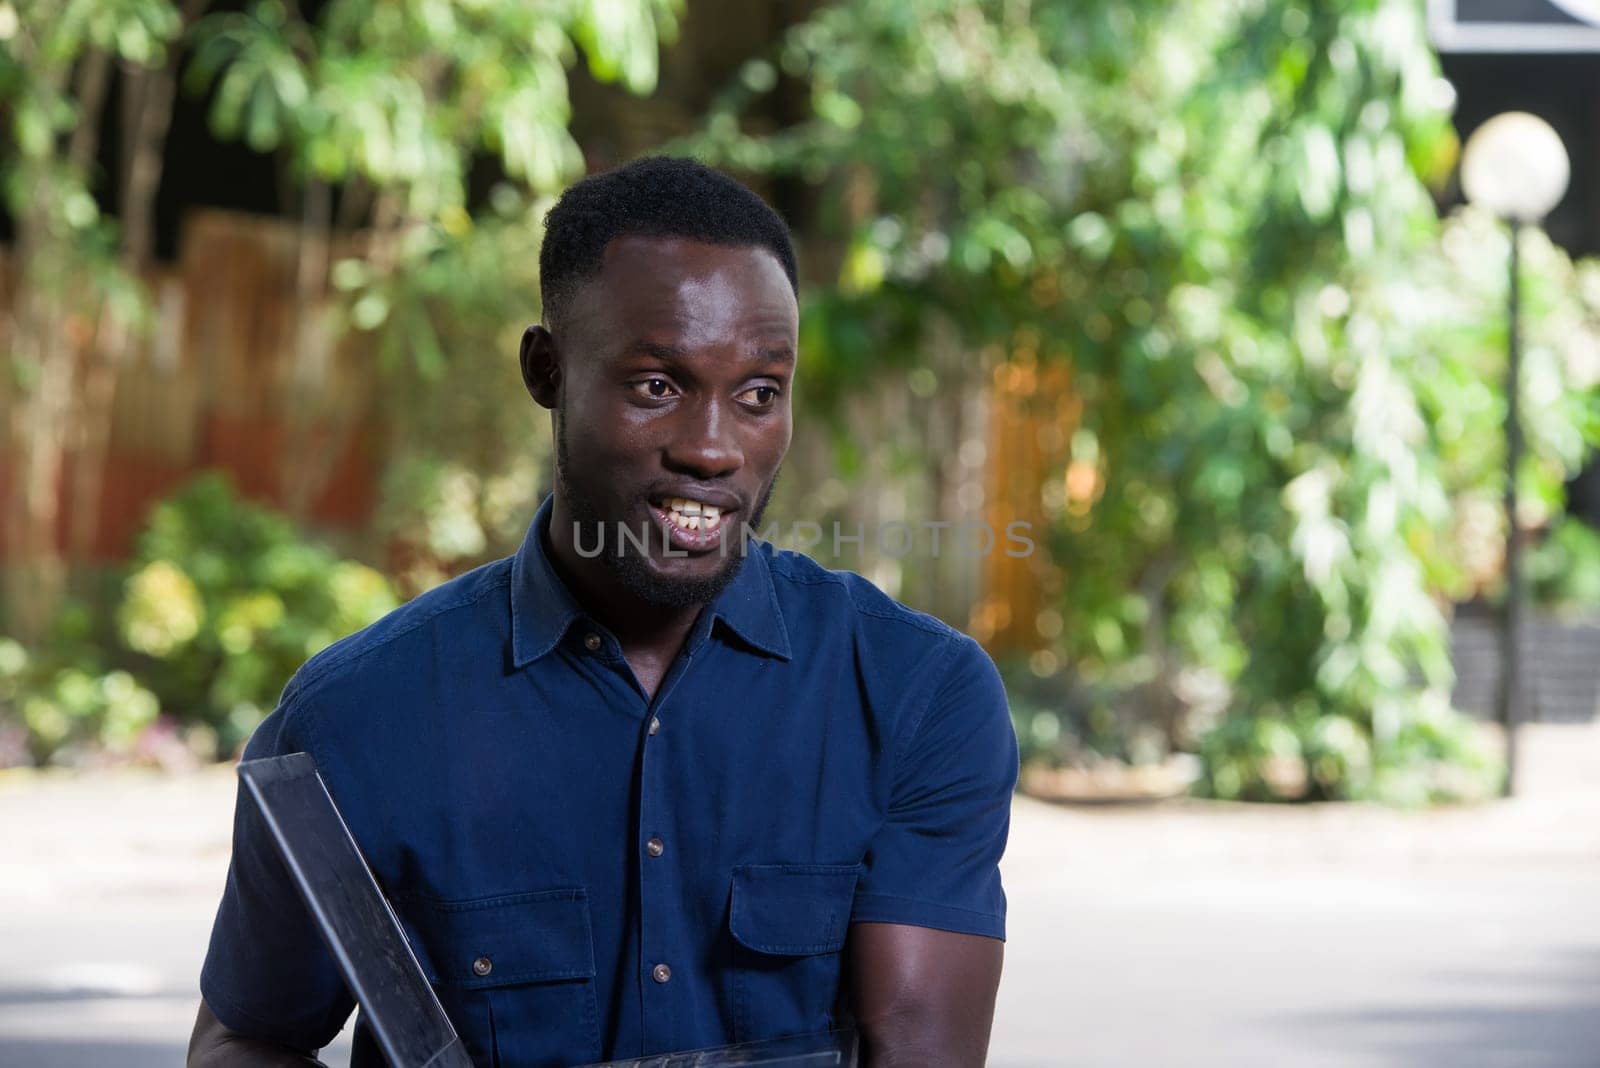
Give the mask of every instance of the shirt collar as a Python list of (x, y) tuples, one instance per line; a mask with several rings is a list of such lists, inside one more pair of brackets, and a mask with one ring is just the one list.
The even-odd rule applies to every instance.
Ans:
[[(520, 668), (552, 651), (575, 622), (586, 615), (555, 570), (545, 551), (543, 535), (548, 528), (553, 507), (553, 494), (542, 502), (512, 563), (511, 603), (512, 647), (515, 667)], [(791, 660), (791, 650), (767, 559), (770, 548), (765, 542), (752, 538), (736, 576), (708, 607), (709, 620), (702, 619), (692, 632), (691, 643), (706, 633), (710, 624), (721, 623), (745, 644), (782, 660)]]

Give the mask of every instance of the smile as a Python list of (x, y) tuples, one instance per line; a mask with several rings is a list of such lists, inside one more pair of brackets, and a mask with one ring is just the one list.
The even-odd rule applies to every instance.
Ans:
[(663, 531), (668, 545), (674, 549), (694, 554), (704, 553), (721, 547), (727, 519), (734, 509), (692, 498), (672, 496), (650, 502), (650, 510)]

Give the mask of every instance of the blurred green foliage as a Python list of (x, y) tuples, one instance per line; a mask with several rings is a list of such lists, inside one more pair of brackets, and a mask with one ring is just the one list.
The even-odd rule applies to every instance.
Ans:
[(305, 659), (397, 606), (398, 600), (388, 580), (373, 568), (340, 558), (322, 546), (305, 541), (284, 517), (239, 498), (222, 475), (209, 473), (157, 506), (139, 542), (117, 614), (118, 634), (140, 678), (180, 722), (203, 724), (217, 732), (219, 753), (230, 753), (272, 708), (284, 684)]
[(309, 19), (282, 0), (254, 0), (241, 12), (215, 12), (196, 26), (189, 77), (192, 88), (213, 88), (212, 123), (221, 135), (241, 139), (259, 152), (285, 148), (298, 180), (364, 181), (373, 187), (403, 191), (407, 218), (458, 220), (468, 210), (467, 173), (474, 151), (491, 151), (511, 178), (548, 193), (581, 170), (581, 156), (568, 131), (567, 68), (581, 55), (597, 78), (622, 82), (639, 93), (656, 83), (658, 41), (675, 33), (678, 0), (576, 0), (534, 5), (515, 0), (484, 0), (475, 3), (330, 0)]
[[(280, 157), (300, 195), (304, 225), (311, 231), (333, 223), (332, 186), (340, 190), (338, 214), (368, 224), (371, 246), (334, 269), (348, 327), (375, 332), (398, 317), (382, 339), (387, 364), (403, 357), (435, 381), (465, 339), (442, 340), (450, 321), (500, 324), (531, 313), (538, 221), (548, 198), (583, 171), (582, 156), (568, 129), (567, 71), (581, 56), (594, 76), (645, 93), (657, 80), (659, 43), (675, 35), (680, 0), (576, 0), (539, 6), (508, 0), (472, 3), (330, 0), (311, 19), (279, 0), (256, 0), (240, 12), (217, 12), (194, 28), (187, 84), (195, 91), (210, 90), (214, 131)], [(484, 154), (493, 159), (505, 179), (487, 199), (469, 196), (469, 171)], [(480, 269), (495, 253), (505, 254), (507, 237), (522, 241), (521, 256), (495, 257), (503, 277)]]
[(1528, 571), (1538, 601), (1567, 613), (1591, 611), (1600, 603), (1600, 533), (1583, 521), (1571, 518), (1562, 518), (1547, 537), (1530, 555)]
[[(0, 35), (0, 94), (5, 136), (0, 138), (0, 193), (18, 226), (18, 239), (31, 255), (20, 264), (27, 276), (56, 297), (65, 296), (73, 283), (85, 287), (72, 294), (82, 307), (92, 307), (94, 298), (106, 297), (126, 306), (130, 318), (143, 299), (137, 283), (115, 261), (115, 229), (95, 198), (94, 177), (73, 136), (85, 119), (80, 83), (73, 78), (86, 54), (105, 54), (134, 71), (157, 67), (165, 61), (182, 27), (177, 6), (169, 0), (8, 0), (0, 6), (8, 32)], [(24, 366), (16, 369), (21, 376), (38, 369)]]
[(0, 767), (22, 760), (42, 764), (96, 750), (124, 756), (134, 749), (142, 733), (156, 722), (160, 709), (160, 699), (124, 670), (101, 671), (87, 662), (63, 663), (59, 646), (54, 657), (34, 657), (19, 643), (0, 636)]
[[(1415, 0), (1354, 0), (1336, 5), (1274, 0), (1132, 3), (1121, 0), (934, 0), (913, 6), (882, 0), (830, 5), (793, 31), (773, 59), (755, 61), (720, 103), (695, 147), (722, 161), (824, 184), (822, 229), (843, 253), (819, 270), (802, 327), (809, 388), (822, 402), (913, 367), (935, 330), (954, 329), (988, 365), (1069, 361), (1082, 409), (1063, 462), (1040, 489), (1054, 520), (1049, 547), (1065, 578), (1057, 638), (1040, 640), (1079, 687), (1108, 688), (1128, 703), (1183, 706), (1204, 733), (1202, 789), (1218, 797), (1412, 799), (1483, 795), (1499, 774), (1449, 704), (1447, 602), (1487, 584), (1471, 541), (1504, 537), (1476, 506), (1499, 494), (1505, 241), (1492, 223), (1469, 214), (1442, 225), (1427, 187), (1449, 179), (1457, 149), (1448, 121), (1453, 92), (1441, 78)], [(1591, 352), (1600, 303), (1549, 244), (1533, 240), (1527, 409), (1533, 454), (1519, 476), (1530, 493), (1530, 525), (1559, 511), (1561, 477), (1576, 468), (1596, 435)], [(749, 119), (781, 71), (810, 85), (810, 109), (803, 121), (766, 133)]]
[[(544, 470), (550, 451), (548, 420), (533, 417), (514, 357), (523, 328), (537, 317), (539, 216), (546, 205), (502, 182), (491, 191), (489, 205), (464, 232), (452, 234), (436, 227), (419, 233), (432, 247), (414, 256), (412, 268), (394, 275), (383, 287), (385, 303), (393, 310), (376, 330), (383, 367), (381, 400), (390, 432), (375, 529), (399, 563), (396, 578), (405, 594), (413, 594), (501, 554), (518, 544), (544, 489)], [(355, 290), (365, 284), (365, 263), (348, 259), (334, 266), (335, 284)]]
[[(1069, 364), (1081, 414), (1060, 430), (1065, 454), (1038, 489), (1052, 525), (1044, 542), (1065, 580), (1035, 654), (1006, 665), (1024, 751), (1041, 761), (1106, 756), (1140, 764), (1179, 746), (1202, 754), (1205, 791), (1227, 799), (1378, 798), (1405, 803), (1482, 795), (1500, 770), (1449, 702), (1447, 603), (1498, 592), (1505, 231), (1470, 211), (1440, 221), (1432, 203), (1455, 167), (1451, 94), (1424, 39), (1420, 0), (1020, 0), (846, 0), (821, 7), (741, 70), (690, 147), (714, 160), (809, 187), (817, 215), (804, 231), (803, 389), (808, 414), (842, 429), (848, 401), (891, 381), (920, 401), (983, 386), (997, 367)], [(165, 0), (0, 0), (24, 30), (0, 56), (0, 102), (11, 128), (0, 171), (27, 244), (36, 293), (51, 295), (30, 337), (53, 339), (87, 293), (135, 325), (144, 305), (74, 136), (86, 116), (73, 77), (88, 56), (155, 70), (184, 48), (189, 91), (209, 93), (215, 131), (274, 156), (305, 237), (362, 236), (360, 252), (303, 273), (301, 308), (330, 305), (335, 328), (374, 333), (390, 439), (378, 534), (398, 554), (404, 594), (499, 552), (527, 521), (549, 445), (532, 433), (507, 354), (535, 309), (539, 216), (583, 162), (568, 130), (567, 70), (581, 59), (596, 77), (647, 91), (682, 8), (678, 0), (564, 0), (560, 3), (329, 0), (307, 16), (284, 0), (253, 0), (210, 14)], [(395, 603), (381, 576), (302, 542), (291, 525), (203, 480), (154, 515), (101, 648), (79, 627), (45, 657), (0, 645), (1, 690), (43, 760), (98, 734), (120, 739), (155, 701), (234, 747), (304, 657)], [(1600, 599), (1600, 538), (1561, 519), (1562, 485), (1600, 434), (1593, 392), (1600, 341), (1600, 274), (1529, 234), (1523, 527), (1551, 530), (1532, 565), (1536, 587), (1551, 600)], [(4, 385), (27, 397), (55, 360), (44, 344), (15, 349)], [(504, 179), (470, 196), (468, 172), (487, 155)], [(836, 475), (859, 479), (863, 450), (841, 440)], [(908, 454), (893, 478), (916, 479), (940, 459)], [(805, 113), (764, 105), (798, 86)], [(935, 347), (969, 359), (966, 368), (928, 360)], [(131, 665), (148, 689), (129, 690), (117, 671)]]
[(288, 679), (308, 657), (379, 618), (400, 602), (389, 580), (379, 572), (304, 539), (284, 516), (239, 497), (225, 476), (209, 472), (154, 508), (107, 621), (82, 604), (63, 612), (50, 639), (35, 651), (0, 637), (0, 761), (79, 762), (100, 755), (134, 756), (142, 735), (162, 717), (202, 756), (225, 756), (235, 751), (273, 706)]

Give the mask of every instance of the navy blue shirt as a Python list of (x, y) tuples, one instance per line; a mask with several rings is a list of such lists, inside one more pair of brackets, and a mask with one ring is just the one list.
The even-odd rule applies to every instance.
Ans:
[[(565, 1065), (826, 1030), (846, 1021), (841, 954), (851, 922), (888, 922), (1003, 938), (1005, 902), (997, 866), (1005, 845), (1018, 750), (996, 667), (972, 638), (895, 602), (865, 580), (754, 540), (734, 580), (701, 614), (652, 700), (641, 690), (613, 635), (585, 615), (551, 566), (543, 540), (552, 501), (545, 500), (519, 553), (443, 584), (307, 661), (247, 745), (246, 759), (303, 751), (311, 754), (476, 1064), (523, 1067)], [(303, 1048), (322, 1048), (338, 1034), (354, 1005), (247, 796), (236, 805), (233, 858), (200, 983), (206, 1003), (229, 1029)], [(354, 1065), (383, 1064), (369, 1033), (357, 1026)]]

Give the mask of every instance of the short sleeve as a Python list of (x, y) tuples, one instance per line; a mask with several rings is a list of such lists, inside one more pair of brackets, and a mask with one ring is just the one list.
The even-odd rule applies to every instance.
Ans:
[[(273, 1041), (301, 1050), (319, 1050), (335, 1039), (354, 1006), (335, 964), (274, 843), (255, 802), (241, 784), (236, 801), (231, 863), (201, 976), (201, 993), (207, 1005), (225, 1026), (247, 1036)], [(299, 725), (300, 710), (286, 691), (284, 702), (256, 730), (243, 753), (246, 760), (312, 750)]]
[(897, 758), (887, 819), (872, 842), (852, 913), (852, 922), (884, 922), (926, 927), (1004, 939), (1005, 903), (998, 865), (1006, 845), (1012, 796), (1018, 777), (1018, 748), (1004, 689), (994, 663), (974, 640), (958, 633), (951, 640), (945, 677)]

